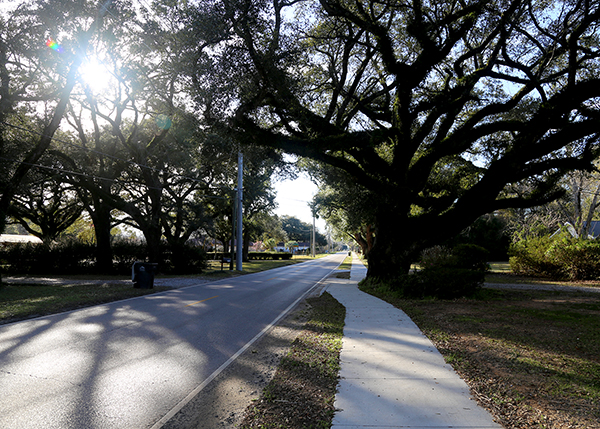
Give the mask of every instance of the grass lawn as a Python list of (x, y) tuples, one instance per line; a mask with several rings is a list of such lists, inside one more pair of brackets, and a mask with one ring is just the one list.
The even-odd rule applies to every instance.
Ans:
[(486, 283), (493, 283), (516, 284), (547, 284), (568, 286), (593, 287), (600, 287), (600, 281), (595, 280), (589, 281), (561, 281), (548, 278), (536, 278), (516, 275), (512, 273), (508, 262), (490, 262), (490, 270), (486, 276)]
[(338, 268), (338, 270), (351, 270), (352, 264), (352, 260), (353, 260), (352, 256), (347, 256), (342, 263)]
[(446, 359), (469, 385), (475, 397), (507, 428), (515, 429), (530, 428), (600, 428), (600, 293), (483, 289), (476, 298), (451, 300), (405, 300), (389, 295), (380, 297), (405, 311), (433, 342)]
[[(50, 285), (35, 283), (35, 277), (29, 284), (0, 284), (0, 324), (84, 307), (163, 291), (171, 288), (156, 286), (152, 289), (135, 289), (130, 282), (123, 283), (122, 280), (130, 280), (123, 276), (60, 276), (74, 281), (71, 283)], [(242, 272), (230, 271), (225, 265), (222, 272), (220, 261), (209, 261), (209, 268), (200, 275), (183, 276), (186, 277), (201, 277), (215, 280), (239, 275), (248, 274), (307, 261), (314, 259), (309, 256), (295, 256), (290, 260), (272, 260), (252, 261), (244, 263)], [(86, 285), (82, 280), (95, 281)], [(176, 277), (160, 275), (156, 278)], [(316, 259), (327, 255), (316, 255)], [(103, 280), (100, 285), (96, 280)]]
[(234, 263), (234, 270), (229, 270), (229, 264), (224, 264), (221, 268), (221, 262), (216, 260), (209, 260), (207, 270), (201, 275), (206, 276), (213, 276), (219, 278), (231, 277), (243, 274), (249, 274), (262, 271), (312, 260), (321, 258), (327, 256), (327, 254), (317, 254), (315, 257), (303, 255), (294, 255), (291, 260), (254, 260), (242, 263), (242, 272), (235, 270), (235, 260)]
[(118, 300), (140, 296), (169, 289), (165, 287), (156, 287), (152, 289), (134, 289), (130, 283), (126, 284), (108, 281), (104, 283), (84, 284), (79, 283), (50, 285), (40, 284), (4, 284), (0, 286), (0, 324), (40, 316), (51, 314)]

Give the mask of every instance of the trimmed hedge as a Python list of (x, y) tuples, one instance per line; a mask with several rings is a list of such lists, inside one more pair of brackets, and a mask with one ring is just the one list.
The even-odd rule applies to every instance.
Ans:
[[(288, 260), (292, 259), (293, 254), (285, 252), (248, 252), (248, 260)], [(214, 252), (209, 254), (209, 258), (213, 260), (220, 260), (224, 258), (231, 258), (231, 253)]]
[(207, 265), (207, 254), (202, 248), (190, 245), (174, 246), (165, 245), (162, 249), (162, 254), (163, 260), (159, 267), (160, 272), (168, 274), (198, 274), (204, 271)]
[(248, 255), (249, 260), (288, 260), (292, 259), (293, 254), (285, 252), (249, 252)]
[(406, 283), (404, 292), (406, 296), (422, 298), (427, 296), (445, 299), (450, 299), (474, 295), (482, 286), (485, 279), (485, 274), (489, 267), (487, 260), (489, 253), (485, 248), (472, 244), (460, 244), (451, 249), (447, 249), (436, 247), (424, 251), (420, 260), (421, 270), (409, 278)]
[[(49, 244), (16, 243), (0, 248), (0, 264), (4, 273), (11, 275), (46, 275), (69, 274), (96, 274), (96, 245), (87, 244), (74, 240), (69, 240)], [(170, 274), (200, 274), (206, 267), (207, 254), (200, 248), (189, 245), (174, 247), (164, 243), (161, 247), (162, 261), (159, 265), (159, 272)], [(113, 242), (111, 247), (113, 254), (113, 274), (130, 275), (133, 263), (137, 261), (146, 261), (147, 250), (145, 243), (120, 240)]]
[(85, 273), (93, 269), (95, 262), (95, 246), (74, 241), (49, 244), (16, 243), (0, 248), (0, 261), (4, 273), (11, 274), (57, 274), (61, 273), (78, 274)]

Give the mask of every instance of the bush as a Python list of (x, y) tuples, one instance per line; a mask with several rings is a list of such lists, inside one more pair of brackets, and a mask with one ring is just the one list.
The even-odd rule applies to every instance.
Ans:
[(147, 250), (145, 245), (142, 241), (128, 240), (116, 240), (110, 245), (113, 253), (113, 271), (119, 274), (127, 275), (131, 273), (133, 263), (137, 261), (146, 261)]
[[(248, 260), (288, 260), (292, 259), (293, 254), (286, 252), (248, 252)], [(231, 253), (214, 252), (209, 254), (209, 258), (213, 260), (220, 260), (224, 257), (229, 259), (231, 257)]]
[(564, 232), (552, 237), (539, 237), (524, 239), (511, 245), (509, 262), (512, 270), (517, 274), (545, 277), (556, 279), (583, 280), (594, 280), (600, 278), (600, 242), (581, 238), (574, 238)]
[(472, 244), (461, 244), (456, 246), (452, 250), (452, 265), (458, 268), (472, 270), (484, 273), (489, 269), (488, 258), (489, 260), (489, 252), (484, 248), (480, 246)]
[(248, 260), (266, 260), (270, 259), (275, 260), (290, 260), (294, 254), (286, 252), (248, 252)]
[(431, 297), (443, 299), (452, 299), (465, 296), (471, 296), (479, 290), (484, 282), (485, 274), (488, 268), (487, 259), (489, 252), (482, 247), (470, 244), (461, 244), (452, 249), (440, 246), (436, 246), (423, 251), (419, 264), (421, 269), (414, 274), (402, 275), (389, 282), (385, 282), (378, 279), (367, 279), (364, 283), (364, 287), (377, 294), (379, 293), (390, 294), (391, 291), (401, 297), (408, 298), (419, 298)]
[(409, 297), (417, 298), (432, 297), (443, 299), (452, 299), (467, 296), (471, 296), (477, 292), (481, 287), (484, 281), (485, 271), (481, 271), (454, 267), (434, 267), (420, 272), (410, 278), (405, 287), (404, 294)]
[(95, 261), (95, 246), (83, 243), (76, 240), (69, 239), (47, 244), (15, 243), (4, 247), (0, 250), (0, 257), (4, 270), (8, 274), (24, 274), (28, 275), (39, 274), (80, 274), (89, 271)]
[[(96, 245), (83, 243), (77, 240), (70, 239), (48, 244), (18, 243), (0, 248), (0, 263), (5, 274), (38, 275), (87, 274), (96, 273)], [(158, 266), (159, 272), (173, 274), (199, 274), (206, 268), (206, 254), (202, 249), (192, 245), (174, 246), (163, 244), (162, 248), (163, 260)], [(113, 254), (113, 272), (122, 275), (130, 275), (133, 263), (137, 261), (147, 261), (147, 247), (142, 241), (116, 240), (111, 246)]]
[(165, 244), (162, 250), (163, 260), (158, 268), (160, 272), (168, 274), (198, 274), (206, 269), (208, 256), (202, 248), (188, 244), (180, 245), (171, 245)]
[(451, 299), (466, 296), (471, 296), (480, 289), (484, 281), (488, 265), (487, 260), (489, 253), (485, 248), (471, 244), (459, 244), (451, 250), (437, 246), (423, 251), (420, 263), (421, 270), (414, 275), (404, 280), (404, 294), (411, 297), (420, 298), (428, 296), (444, 299)]

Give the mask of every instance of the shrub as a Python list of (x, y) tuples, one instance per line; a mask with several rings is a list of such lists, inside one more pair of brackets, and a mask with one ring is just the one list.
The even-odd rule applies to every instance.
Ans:
[(517, 274), (537, 276), (561, 277), (560, 271), (560, 267), (550, 258), (548, 253), (553, 241), (550, 237), (532, 237), (512, 244), (509, 250), (509, 263), (512, 271)]
[[(49, 244), (17, 243), (0, 249), (0, 263), (5, 273), (30, 275), (39, 274), (51, 275), (70, 274), (95, 274), (96, 248), (94, 244), (83, 243), (72, 238)], [(196, 274), (202, 272), (206, 267), (206, 254), (202, 249), (192, 245), (172, 246), (164, 244), (162, 248), (163, 260), (158, 267), (160, 272), (174, 274)], [(145, 243), (139, 241), (123, 240), (116, 240), (111, 246), (113, 254), (113, 271), (118, 274), (130, 276), (133, 263), (137, 261), (146, 261), (147, 249)]]
[(549, 277), (554, 279), (591, 280), (600, 278), (600, 242), (581, 238), (574, 238), (564, 232), (552, 237), (540, 237), (525, 239), (511, 245), (509, 262), (512, 270), (517, 274)]
[(421, 270), (414, 275), (401, 280), (404, 295), (408, 297), (422, 298), (427, 296), (448, 299), (472, 295), (482, 287), (488, 266), (487, 259), (489, 252), (485, 249), (479, 246), (471, 244), (459, 244), (452, 249), (436, 246), (423, 251), (420, 262)]
[(442, 246), (435, 246), (424, 250), (421, 254), (421, 258), (419, 264), (422, 270), (437, 266), (441, 266), (450, 264), (452, 254), (450, 249), (446, 247)]
[(137, 261), (146, 261), (147, 248), (144, 242), (132, 240), (116, 240), (110, 245), (113, 253), (113, 270), (117, 273), (125, 275), (131, 273), (133, 263)]
[(480, 289), (484, 281), (485, 271), (446, 266), (447, 267), (433, 267), (422, 271), (416, 274), (405, 286), (405, 295), (416, 298), (433, 297), (443, 299), (452, 299), (467, 296), (471, 296)]
[(172, 245), (164, 244), (162, 250), (163, 260), (158, 268), (160, 272), (170, 274), (198, 274), (206, 269), (208, 256), (202, 248), (190, 244), (176, 245)]
[(366, 279), (363, 287), (376, 294), (392, 294), (407, 298), (420, 298), (431, 297), (443, 299), (452, 299), (465, 296), (472, 296), (480, 289), (484, 281), (485, 273), (488, 268), (487, 259), (489, 254), (487, 250), (479, 246), (468, 244), (461, 244), (452, 249), (440, 246), (436, 246), (423, 251), (419, 264), (422, 269), (411, 275), (403, 274), (390, 281), (382, 281), (378, 279)]
[(94, 265), (95, 257), (95, 246), (70, 239), (47, 244), (16, 243), (2, 248), (0, 255), (5, 272), (9, 274), (78, 274), (86, 272)]
[[(248, 260), (289, 260), (293, 258), (293, 254), (288, 252), (248, 252)], [(229, 259), (231, 257), (231, 253), (214, 252), (209, 254), (210, 259), (216, 260), (220, 260), (224, 257)]]
[(489, 257), (489, 252), (484, 248), (480, 246), (472, 244), (459, 244), (452, 249), (452, 265), (459, 268), (483, 272), (483, 273), (489, 269), (488, 259)]
[(559, 254), (558, 260), (563, 267), (563, 272), (572, 280), (600, 279), (600, 243), (585, 239), (579, 240), (575, 240), (567, 246), (565, 246)]

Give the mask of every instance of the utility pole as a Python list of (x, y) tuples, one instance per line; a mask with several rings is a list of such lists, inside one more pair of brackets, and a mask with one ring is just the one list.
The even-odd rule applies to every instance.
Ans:
[(230, 257), (230, 266), (229, 268), (231, 272), (234, 268), (235, 250), (236, 224), (236, 219), (237, 209), (236, 207), (237, 203), (237, 199), (234, 194), (232, 201), (232, 215), (231, 219), (232, 221), (232, 234), (231, 238)]
[(312, 238), (312, 257), (315, 258), (315, 227), (316, 225), (315, 216), (313, 212), (313, 219)]
[(240, 150), (238, 153), (238, 173), (237, 196), (237, 242), (236, 265), (236, 270), (242, 271), (243, 249), (243, 236), (242, 232), (243, 214), (243, 208), (242, 204), (243, 198), (243, 155)]

